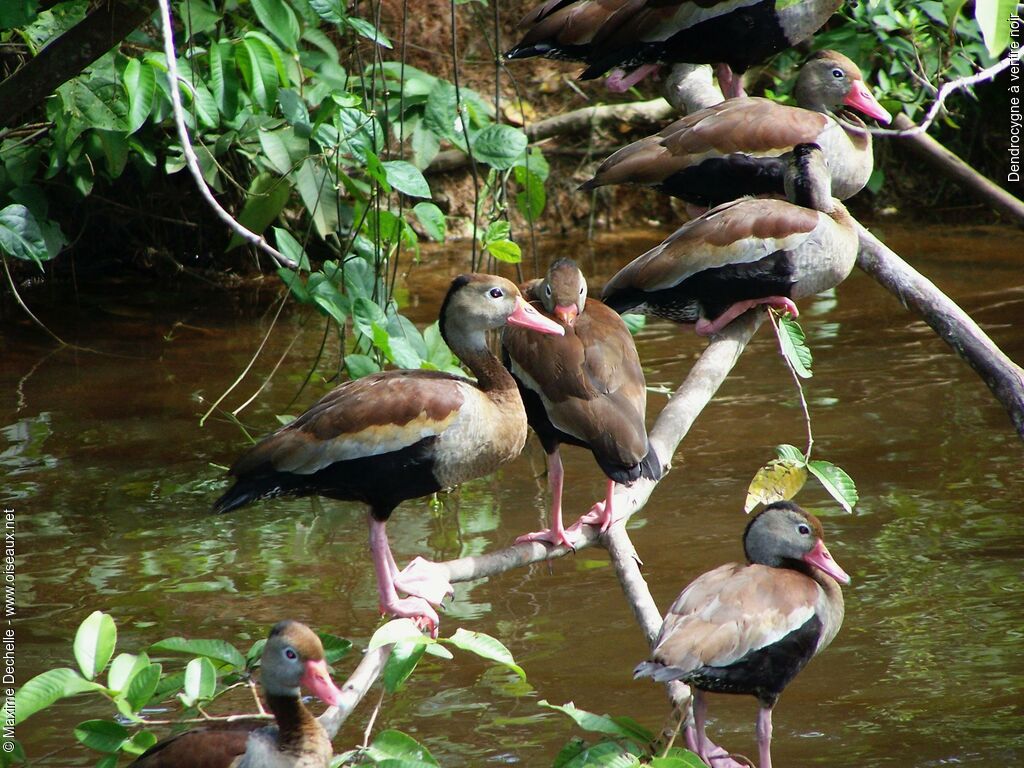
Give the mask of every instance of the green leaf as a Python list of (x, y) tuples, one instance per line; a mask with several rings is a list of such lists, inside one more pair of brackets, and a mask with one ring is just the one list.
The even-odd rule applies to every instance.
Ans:
[(262, 40), (246, 36), (236, 54), (236, 59), (249, 95), (254, 102), (269, 112), (276, 101), (279, 82), (273, 55)]
[(484, 633), (468, 631), (459, 627), (452, 636), (442, 641), (463, 650), (471, 652), (481, 657), (501, 664), (509, 668), (525, 680), (526, 676), (525, 672), (515, 661), (510, 651), (497, 639)]
[(429, 198), (431, 194), (429, 186), (421, 171), (409, 162), (399, 160), (382, 162), (387, 182), (394, 188), (407, 195), (412, 197)]
[(279, 251), (297, 264), (299, 269), (307, 271), (310, 269), (310, 265), (307, 254), (302, 246), (289, 231), (282, 228), (274, 227), (273, 230), (275, 242)]
[(122, 751), (128, 754), (135, 755), (141, 755), (157, 743), (158, 739), (156, 735), (149, 731), (144, 730), (136, 732), (126, 744), (122, 746)]
[(389, 621), (378, 629), (371, 638), (367, 648), (368, 652), (387, 645), (406, 641), (414, 643), (425, 644), (438, 642), (424, 634), (420, 628), (409, 618), (400, 618)]
[(0, 250), (7, 254), (23, 260), (33, 260), (42, 270), (42, 261), (51, 258), (38, 223), (29, 209), (20, 204), (11, 204), (0, 210)]
[[(266, 229), (280, 214), (288, 200), (291, 192), (289, 184), (285, 179), (277, 177), (269, 173), (261, 173), (254, 178), (250, 184), (245, 204), (237, 219), (241, 224), (256, 234), (262, 234)], [(233, 234), (226, 249), (229, 250), (246, 243), (238, 234)]]
[(414, 206), (413, 213), (423, 228), (428, 237), (438, 242), (444, 242), (446, 238), (446, 218), (438, 206), (430, 202), (420, 202)]
[(684, 754), (653, 758), (650, 764), (650, 768), (706, 768), (706, 764), (694, 753), (688, 751)]
[(190, 640), (183, 637), (173, 637), (165, 639), (154, 644), (149, 649), (150, 653), (167, 653), (184, 654), (204, 657), (228, 664), (236, 670), (240, 671), (245, 669), (245, 658), (234, 646), (220, 639), (204, 639)]
[(110, 666), (107, 676), (107, 686), (111, 691), (120, 692), (125, 690), (135, 675), (150, 664), (148, 656), (144, 653), (138, 655), (127, 653), (123, 653), (116, 656)]
[(117, 634), (115, 622), (111, 616), (100, 611), (95, 611), (80, 624), (74, 642), (75, 658), (84, 677), (89, 680), (94, 680), (111, 659), (116, 644)]
[(637, 755), (638, 749), (635, 745), (624, 745), (613, 742), (604, 741), (585, 748), (576, 756), (564, 764), (564, 768), (632, 768), (641, 764)]
[(645, 328), (647, 316), (633, 313), (628, 313), (621, 316), (623, 321), (631, 335), (635, 335)]
[(806, 463), (805, 455), (801, 450), (789, 444), (779, 444), (775, 449), (778, 458), (800, 464)]
[(278, 100), (285, 118), (291, 125), (297, 129), (297, 133), (304, 138), (308, 138), (312, 132), (309, 113), (301, 95), (295, 90), (289, 88), (279, 89)]
[(427, 646), (418, 642), (403, 641), (395, 644), (389, 657), (383, 672), (383, 682), (387, 693), (394, 693), (399, 690), (404, 682), (411, 674), (422, 657)]
[(96, 719), (79, 723), (74, 730), (75, 738), (84, 745), (99, 752), (110, 753), (116, 753), (129, 737), (129, 731), (123, 726), (112, 721)]
[(473, 138), (471, 144), (475, 160), (483, 162), (498, 170), (504, 170), (512, 167), (526, 148), (528, 140), (525, 134), (520, 130), (504, 124), (488, 126), (477, 133)]
[(517, 183), (522, 187), (522, 191), (516, 194), (516, 203), (517, 207), (526, 219), (532, 222), (537, 220), (544, 210), (546, 203), (546, 192), (543, 180), (536, 174), (521, 166), (515, 166), (514, 173)]
[(850, 513), (860, 498), (853, 480), (845, 471), (830, 462), (822, 460), (813, 460), (808, 463), (807, 467), (810, 471), (821, 483), (834, 499), (839, 502), (846, 512)]
[(760, 503), (767, 505), (774, 502), (793, 498), (805, 484), (807, 477), (802, 455), (799, 462), (787, 460), (774, 460), (758, 470), (748, 487), (743, 511), (748, 513)]
[(346, 16), (346, 3), (342, 0), (309, 0), (310, 7), (324, 20), (331, 23), (338, 24), (342, 22)]
[(380, 371), (381, 369), (373, 358), (362, 354), (351, 354), (345, 356), (345, 365), (349, 375), (350, 379), (354, 380)]
[(238, 111), (239, 77), (239, 69), (235, 59), (235, 49), (233, 44), (225, 41), (210, 44), (210, 81), (212, 92), (219, 110), (228, 120), (233, 119)]
[(1016, 16), (1017, 0), (975, 0), (975, 17), (981, 30), (986, 47), (990, 56), (996, 59), (1008, 46), (1011, 38), (1010, 17)]
[(251, 0), (252, 7), (261, 24), (284, 45), (287, 50), (296, 51), (300, 31), (298, 21), (294, 12), (289, 5), (281, 0)]
[(376, 763), (388, 760), (400, 761), (401, 765), (427, 765), (438, 766), (437, 762), (426, 748), (411, 737), (397, 730), (385, 730), (378, 734), (366, 750), (365, 755)]
[(312, 158), (307, 158), (297, 172), (297, 187), (303, 202), (314, 223), (317, 232), (323, 239), (337, 232), (339, 222), (337, 194), (330, 173)]
[(777, 333), (782, 353), (799, 377), (808, 378), (812, 377), (811, 369), (812, 357), (810, 349), (806, 346), (804, 332), (798, 323), (787, 315), (778, 317), (778, 328)]
[(334, 664), (343, 658), (350, 652), (352, 645), (350, 641), (328, 633), (318, 632), (318, 636), (320, 639), (324, 649), (325, 659), (329, 666)]
[(127, 64), (123, 77), (123, 82), (129, 98), (129, 110), (127, 132), (128, 136), (136, 132), (145, 122), (151, 112), (156, 92), (155, 72), (149, 64), (138, 59), (131, 59)]
[(75, 670), (68, 668), (57, 668), (46, 671), (31, 679), (15, 692), (15, 725), (19, 724), (35, 713), (49, 706), (59, 699), (88, 691), (103, 690), (103, 686), (86, 680)]
[(162, 665), (154, 662), (138, 672), (132, 679), (124, 696), (125, 701), (133, 712), (137, 712), (145, 706), (153, 698), (160, 680)]
[(385, 48), (391, 49), (393, 46), (389, 39), (378, 29), (373, 24), (366, 20), (358, 17), (349, 17), (345, 19), (345, 24), (361, 36)]
[(509, 240), (500, 240), (490, 242), (485, 245), (485, 250), (498, 260), (507, 263), (520, 263), (522, 259), (521, 249), (519, 245)]
[(564, 713), (576, 722), (578, 726), (587, 731), (602, 733), (620, 738), (633, 739), (645, 743), (653, 740), (653, 734), (631, 721), (621, 722), (624, 718), (613, 718), (607, 715), (598, 715), (585, 710), (579, 709), (571, 702), (564, 705), (553, 705), (542, 699), (537, 705)]
[(184, 692), (181, 697), (187, 706), (193, 706), (196, 702), (212, 698), (216, 690), (216, 670), (209, 658), (202, 656), (190, 661), (185, 670)]

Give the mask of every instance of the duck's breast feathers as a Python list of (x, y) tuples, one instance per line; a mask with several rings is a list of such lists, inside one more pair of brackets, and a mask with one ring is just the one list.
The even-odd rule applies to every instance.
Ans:
[(728, 564), (702, 575), (681, 593), (666, 615), (654, 654), (655, 661), (684, 673), (704, 667), (725, 667), (753, 652), (777, 642), (813, 619), (824, 597), (823, 590), (814, 579), (796, 571), (757, 565)]
[(273, 433), (240, 457), (231, 470), (231, 475), (240, 476), (268, 465), (275, 471), (302, 474), (312, 474), (335, 462), (389, 453), (412, 445), (426, 438), (439, 436), (453, 424), (468, 397), (481, 394), (471, 382), (449, 374), (425, 371), (392, 371), (369, 376), (343, 384), (330, 392), (297, 419)]
[(777, 155), (801, 143), (813, 143), (819, 135), (832, 121), (828, 116), (805, 109), (781, 105), (768, 99), (754, 97), (728, 100), (700, 111), (676, 123), (673, 130), (667, 130), (660, 144), (674, 157), (689, 157), (693, 162), (711, 155), (723, 155), (737, 152), (754, 155)]
[(800, 246), (819, 225), (823, 214), (779, 200), (742, 199), (723, 204), (687, 223), (662, 243), (630, 263), (609, 281), (602, 294), (606, 299), (615, 291), (631, 289), (646, 291), (654, 291), (672, 288), (698, 272), (728, 265), (755, 262), (775, 252), (792, 250)]

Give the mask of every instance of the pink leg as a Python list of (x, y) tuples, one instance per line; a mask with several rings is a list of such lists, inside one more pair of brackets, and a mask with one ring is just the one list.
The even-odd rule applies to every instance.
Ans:
[(709, 336), (718, 333), (727, 325), (749, 309), (761, 305), (766, 305), (783, 312), (787, 312), (794, 317), (799, 317), (798, 309), (791, 299), (781, 296), (766, 297), (738, 302), (732, 305), (721, 315), (713, 321), (703, 318), (699, 319), (695, 326), (695, 331), (698, 335)]
[(657, 72), (659, 68), (659, 64), (646, 64), (637, 68), (632, 72), (627, 75), (623, 70), (616, 68), (609, 75), (606, 80), (606, 86), (608, 90), (617, 93), (621, 93), (625, 92), (651, 74)]
[(759, 749), (759, 768), (771, 768), (770, 744), (772, 735), (772, 710), (768, 707), (762, 707), (759, 711), (757, 722), (757, 733)]
[(710, 768), (747, 768), (742, 764), (732, 759), (727, 751), (713, 742), (707, 735), (705, 730), (707, 706), (703, 693), (694, 688), (693, 693), (693, 724), (687, 725), (685, 733), (687, 748), (698, 755)]
[(574, 549), (579, 540), (564, 528), (561, 507), (564, 473), (559, 450), (557, 449), (547, 457), (548, 463), (549, 486), (552, 497), (551, 518), (552, 528), (545, 530), (525, 534), (516, 538), (516, 543), (535, 541), (543, 541), (557, 546), (561, 545)]
[(742, 97), (746, 95), (742, 85), (742, 76), (735, 74), (727, 64), (717, 64), (715, 69), (721, 91), (726, 99)]
[(610, 478), (607, 482), (605, 500), (597, 503), (569, 529), (571, 530), (577, 529), (580, 525), (592, 525), (599, 526), (602, 533), (606, 531), (618, 520), (614, 517), (613, 504), (613, 496), (616, 483)]
[(429, 628), (433, 636), (437, 635), (439, 619), (437, 614), (426, 600), (416, 597), (399, 598), (396, 589), (394, 577), (394, 562), (387, 539), (385, 524), (369, 515), (370, 541), (371, 554), (376, 572), (381, 611), (391, 616), (411, 618), (424, 628)]

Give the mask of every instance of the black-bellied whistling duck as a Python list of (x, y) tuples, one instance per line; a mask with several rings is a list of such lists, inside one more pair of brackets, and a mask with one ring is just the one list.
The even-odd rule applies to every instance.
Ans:
[[(841, 5), (843, 0), (753, 0), (745, 3), (734, 0), (548, 0), (531, 11), (519, 24), (527, 29), (522, 40), (505, 54), (509, 59), (536, 56), (584, 61), (588, 64), (580, 79), (593, 79), (614, 68), (618, 69), (608, 81), (608, 88), (623, 92), (647, 75), (659, 63), (689, 62), (723, 64), (717, 69), (723, 92), (728, 96), (741, 96), (743, 92), (738, 73), (780, 51), (811, 37)], [(633, 70), (627, 76), (620, 70)]]
[(650, 677), (659, 682), (682, 680), (694, 686), (694, 724), (686, 729), (687, 743), (709, 765), (721, 765), (722, 751), (708, 740), (705, 733), (706, 704), (703, 692), (756, 695), (761, 707), (757, 722), (760, 768), (770, 768), (771, 711), (785, 687), (815, 655), (827, 647), (836, 635), (844, 618), (844, 602), (839, 583), (846, 584), (851, 580), (825, 547), (821, 522), (792, 502), (779, 502), (769, 506), (750, 521), (742, 538), (748, 564), (729, 563), (699, 576), (677, 598), (666, 615), (651, 659), (635, 668), (634, 677)]
[(852, 271), (859, 244), (853, 220), (843, 205), (830, 196), (828, 171), (819, 146), (801, 143), (791, 152), (786, 178), (787, 192), (791, 201), (745, 198), (718, 206), (685, 224), (658, 246), (629, 263), (606, 284), (602, 297), (607, 305), (621, 313), (630, 312), (654, 315), (680, 323), (694, 323), (698, 334), (711, 336), (749, 308), (764, 304), (798, 315), (794, 301), (836, 286)]
[[(440, 331), (448, 345), (476, 376), (476, 381), (437, 371), (399, 370), (375, 374), (339, 385), (294, 421), (272, 433), (240, 457), (230, 470), (237, 483), (215, 503), (214, 510), (226, 512), (265, 497), (321, 495), (332, 499), (361, 501), (369, 505), (370, 543), (383, 613), (425, 621), (436, 634), (438, 618), (434, 609), (452, 589), (445, 570), (419, 557), (399, 573), (389, 546), (384, 524), (401, 501), (424, 496), (487, 474), (519, 455), (527, 438), (526, 414), (514, 380), (488, 348), (487, 331), (509, 324), (560, 336), (564, 329), (525, 302), (514, 283), (495, 275), (475, 274), (458, 276), (452, 283), (440, 311)], [(410, 596), (400, 599), (397, 589)]]
[(304, 624), (293, 621), (281, 621), (273, 627), (262, 654), (261, 683), (269, 711), (275, 716), (276, 726), (267, 726), (257, 721), (240, 722), (221, 727), (194, 729), (162, 741), (151, 748), (132, 764), (135, 768), (327, 768), (333, 755), (330, 739), (324, 729), (300, 700), (300, 687), (304, 687), (324, 702), (333, 706), (340, 702), (341, 692), (330, 679), (320, 638)]
[(634, 183), (651, 187), (695, 205), (709, 207), (747, 195), (784, 194), (785, 154), (800, 143), (817, 143), (827, 159), (835, 198), (846, 199), (860, 191), (867, 183), (873, 168), (872, 139), (852, 109), (887, 124), (891, 118), (865, 86), (861, 71), (850, 59), (834, 51), (820, 51), (809, 58), (799, 73), (794, 92), (799, 107), (786, 106), (764, 98), (731, 99), (686, 116), (654, 135), (630, 144), (611, 155), (579, 189), (587, 190), (610, 184)]
[(566, 330), (564, 336), (539, 336), (508, 327), (503, 332), (505, 360), (519, 386), (529, 420), (548, 456), (548, 470), (552, 496), (551, 529), (521, 536), (517, 541), (539, 540), (574, 547), (576, 524), (567, 531), (562, 524), (561, 506), (563, 473), (558, 446), (564, 443), (589, 448), (608, 479), (606, 498), (580, 521), (600, 525), (602, 532), (614, 521), (612, 498), (615, 483), (630, 484), (642, 475), (657, 480), (661, 469), (656, 455), (650, 450), (644, 420), (646, 409), (646, 384), (631, 334), (619, 316), (596, 300), (587, 298), (587, 281), (574, 261), (562, 258), (551, 265), (545, 277), (522, 285), (523, 294), (532, 304), (538, 304)]

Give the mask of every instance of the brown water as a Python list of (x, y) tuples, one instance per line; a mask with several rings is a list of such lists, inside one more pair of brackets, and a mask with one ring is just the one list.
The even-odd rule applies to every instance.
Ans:
[[(170, 635), (257, 639), (274, 620), (290, 615), (363, 644), (379, 622), (363, 512), (358, 506), (278, 500), (222, 517), (207, 512), (223, 483), (220, 470), (245, 444), (237, 427), (220, 417), (199, 428), (198, 417), (244, 367), (270, 324), (269, 290), (225, 292), (186, 280), (158, 289), (111, 284), (66, 295), (35, 287), (27, 297), (58, 334), (117, 356), (54, 350), (38, 333), (14, 316), (0, 329), (4, 498), (18, 512), (18, 683), (52, 666), (72, 665), (71, 640), (79, 621), (97, 607), (115, 614), (123, 650), (134, 650)], [(775, 752), (777, 766), (996, 766), (1024, 761), (1024, 611), (1022, 601), (1024, 451), (1006, 416), (980, 380), (923, 324), (859, 271), (832, 297), (806, 303), (802, 320), (815, 356), (815, 377), (808, 383), (818, 456), (843, 466), (856, 480), (862, 501), (850, 517), (810, 486), (798, 500), (823, 514), (832, 553), (855, 579), (847, 591), (847, 622), (833, 645), (788, 688), (775, 712)], [(404, 691), (385, 701), (377, 728), (398, 727), (423, 740), (446, 767), (509, 763), (544, 767), (576, 731), (567, 718), (536, 706), (539, 699), (632, 717), (657, 730), (668, 710), (660, 687), (629, 675), (647, 651), (603, 551), (588, 550), (569, 558), (458, 588), (441, 632), (461, 626), (501, 637), (528, 672), (529, 683), (463, 654), (453, 663), (427, 659)], [(803, 423), (789, 378), (764, 328), (681, 446), (673, 471), (631, 527), (654, 596), (662, 608), (698, 573), (738, 557), (745, 484), (781, 441), (802, 445)], [(1012, 358), (1024, 361), (1024, 260), (1019, 233), (1007, 230), (883, 231), (888, 241), (971, 313)], [(440, 560), (500, 548), (545, 518), (541, 451), (533, 440), (520, 460), (494, 477), (470, 483), (434, 514), (425, 501), (403, 504), (389, 528), (400, 561), (421, 553)], [(338, 364), (332, 344), (312, 385), (291, 403), (324, 335), (321, 320), (298, 311), (281, 319), (252, 375), (227, 402), (232, 409), (249, 396), (294, 338), (292, 355), (242, 419), (256, 435), (275, 427), (275, 414), (296, 413), (330, 385), (321, 380)], [(95, 755), (76, 746), (69, 729), (80, 720), (113, 714), (111, 709), (76, 698), (25, 722), (17, 735), (42, 766), (92, 765)], [(703, 342), (666, 324), (650, 323), (637, 340), (651, 386), (680, 382)], [(623, 233), (586, 246), (555, 241), (542, 244), (542, 261), (569, 253), (581, 259), (595, 286), (658, 236)], [(754, 755), (754, 699), (718, 696), (712, 700), (712, 732), (721, 744)], [(418, 322), (432, 319), (451, 270), (434, 254), (411, 271), (406, 309)], [(602, 494), (603, 478), (587, 452), (565, 449), (568, 515), (581, 513)], [(370, 709), (364, 702), (336, 743), (339, 749), (358, 743)], [(665, 396), (651, 394), (652, 418)]]

